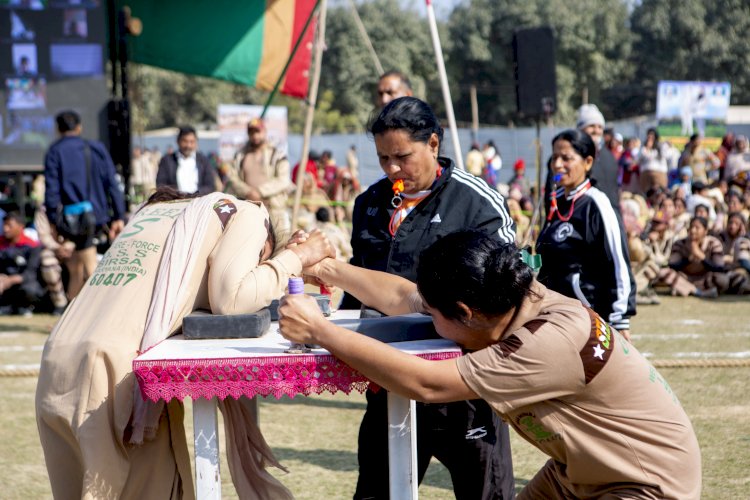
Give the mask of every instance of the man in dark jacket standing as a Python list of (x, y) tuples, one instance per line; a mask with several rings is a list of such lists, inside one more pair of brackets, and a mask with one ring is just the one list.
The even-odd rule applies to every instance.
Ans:
[[(124, 197), (117, 181), (115, 168), (109, 153), (101, 143), (81, 138), (82, 126), (80, 116), (74, 111), (63, 111), (56, 118), (57, 126), (60, 139), (51, 145), (45, 157), (45, 209), (51, 225), (57, 227), (59, 212), (63, 207), (78, 206), (88, 203), (95, 217), (97, 229), (107, 231), (111, 241), (122, 231), (124, 226), (125, 208)], [(68, 294), (70, 300), (77, 295), (86, 279), (90, 276), (97, 264), (96, 249), (91, 234), (79, 237), (66, 236), (76, 245), (73, 254), (66, 262), (70, 275)]]
[[(595, 104), (585, 104), (578, 109), (577, 114), (576, 128), (588, 134), (594, 142), (597, 148), (597, 156), (589, 174), (593, 185), (606, 195), (616, 213), (620, 214), (619, 199), (618, 170), (617, 161), (609, 149), (604, 144), (603, 140), (605, 121), (603, 115)], [(545, 209), (548, 214), (551, 200), (550, 194), (554, 192), (552, 169), (548, 169), (545, 191)]]
[(592, 104), (587, 104), (580, 107), (577, 113), (577, 128), (591, 137), (597, 148), (597, 156), (591, 171), (590, 179), (595, 186), (606, 195), (616, 212), (620, 213), (619, 204), (618, 168), (617, 162), (610, 150), (604, 143), (603, 139), (605, 122), (604, 117), (596, 105)]
[(179, 128), (177, 139), (178, 151), (164, 156), (159, 163), (156, 181), (157, 187), (170, 186), (182, 192), (193, 194), (197, 192), (203, 195), (216, 191), (217, 187), (215, 170), (206, 156), (197, 151), (198, 140), (195, 128), (188, 126)]

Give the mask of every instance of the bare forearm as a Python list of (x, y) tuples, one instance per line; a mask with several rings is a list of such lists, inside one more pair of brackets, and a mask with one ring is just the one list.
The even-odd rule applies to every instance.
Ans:
[(398, 276), (382, 272), (368, 270), (332, 259), (327, 259), (319, 264), (319, 278), (323, 281), (341, 288), (350, 293), (363, 303), (388, 315), (406, 314), (413, 312), (424, 312), (422, 302), (417, 292), (416, 284)]
[(369, 338), (327, 322), (318, 336), (318, 342), (338, 358), (357, 370), (370, 380), (387, 390), (417, 401), (436, 403), (476, 398), (460, 377), (454, 360), (430, 361), (400, 351), (384, 343)]

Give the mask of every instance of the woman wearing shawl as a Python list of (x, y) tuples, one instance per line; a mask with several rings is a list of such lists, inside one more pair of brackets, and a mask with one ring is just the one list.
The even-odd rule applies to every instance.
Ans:
[[(76, 300), (72, 302), (50, 335), (44, 349), (36, 397), (37, 421), (54, 498), (194, 498), (190, 464), (183, 426), (183, 409), (179, 401), (159, 406), (141, 400), (132, 370), (132, 360), (141, 352), (179, 330), (183, 317), (200, 308), (221, 314), (254, 313), (281, 295), (290, 275), (300, 273), (303, 266), (336, 254), (322, 234), (313, 233), (306, 241), (272, 256), (275, 240), (266, 209), (258, 203), (243, 201), (219, 192), (194, 199), (173, 199), (177, 193), (158, 192), (135, 214), (100, 263)], [(249, 425), (243, 401), (227, 400), (221, 405), (228, 431), (228, 453), (233, 480), (243, 498), (269, 497), (290, 498), (289, 492), (259, 465), (265, 462), (277, 465), (256, 427)]]

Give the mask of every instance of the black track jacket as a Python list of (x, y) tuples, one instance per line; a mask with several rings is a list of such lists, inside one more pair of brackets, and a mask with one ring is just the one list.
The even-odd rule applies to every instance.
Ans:
[(583, 304), (592, 308), (617, 329), (629, 329), (629, 317), (635, 315), (636, 309), (635, 299), (636, 289), (631, 270), (626, 238), (623, 232), (619, 215), (613, 210), (607, 196), (596, 187), (592, 187), (572, 203), (577, 194), (589, 185), (588, 179), (566, 196), (562, 188), (555, 193), (560, 211), (547, 221), (539, 236), (536, 249), (542, 256), (542, 265), (537, 279), (549, 288), (569, 297), (579, 299)]
[(495, 236), (502, 242), (515, 243), (515, 226), (510, 216), (504, 198), (481, 179), (455, 168), (453, 161), (441, 156), (438, 160), (444, 171), (437, 180), (429, 196), (416, 206), (401, 224), (393, 238), (389, 232), (389, 222), (394, 209), (391, 205), (393, 195), (391, 182), (386, 178), (379, 180), (356, 198), (353, 214), (352, 246), (353, 250), (352, 264), (372, 270), (385, 271), (416, 282), (416, 269), (420, 252), (428, 247), (440, 237), (459, 230), (476, 229)]

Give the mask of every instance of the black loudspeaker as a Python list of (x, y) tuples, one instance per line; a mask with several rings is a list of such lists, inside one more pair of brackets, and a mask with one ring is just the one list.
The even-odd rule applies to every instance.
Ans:
[(130, 149), (130, 138), (129, 101), (115, 98), (108, 101), (108, 122), (109, 148), (113, 162), (117, 165), (129, 165)]
[(551, 115), (556, 109), (556, 87), (554, 45), (553, 31), (548, 27), (539, 27), (514, 31), (513, 47), (517, 101), (517, 110), (523, 116), (540, 117)]

